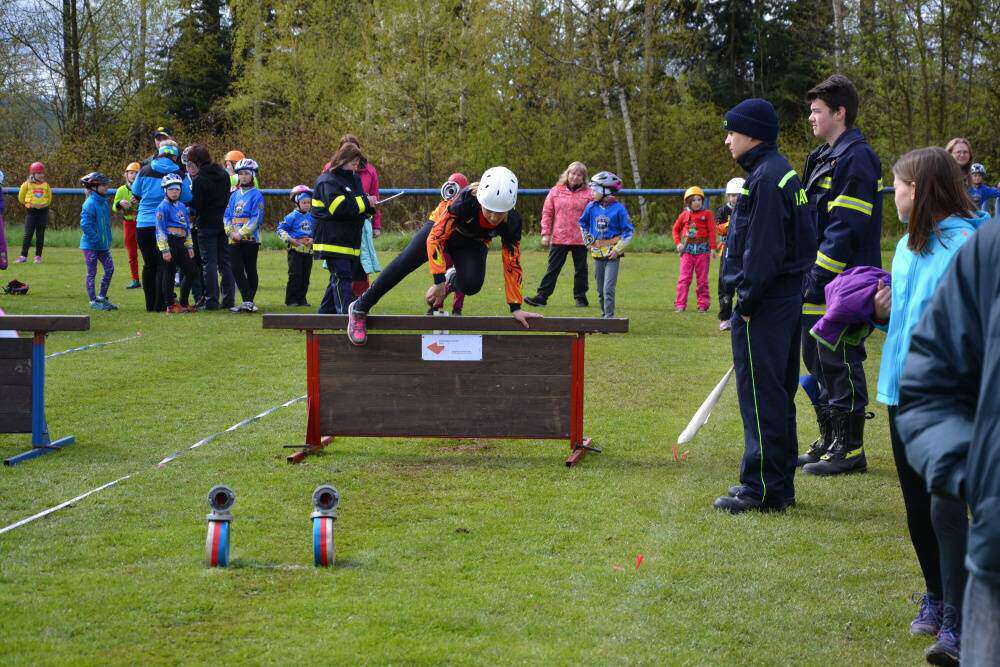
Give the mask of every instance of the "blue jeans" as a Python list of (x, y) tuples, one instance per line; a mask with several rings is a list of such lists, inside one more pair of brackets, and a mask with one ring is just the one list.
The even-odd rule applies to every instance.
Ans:
[(967, 667), (991, 667), (997, 665), (1000, 658), (1000, 583), (987, 581), (970, 573), (968, 579), (965, 592), (962, 627), (961, 663)]

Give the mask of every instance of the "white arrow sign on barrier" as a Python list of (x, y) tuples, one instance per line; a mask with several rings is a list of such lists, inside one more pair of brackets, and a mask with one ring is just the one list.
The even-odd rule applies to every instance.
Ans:
[(426, 334), (421, 337), (421, 345), (422, 361), (482, 361), (482, 335), (456, 335)]

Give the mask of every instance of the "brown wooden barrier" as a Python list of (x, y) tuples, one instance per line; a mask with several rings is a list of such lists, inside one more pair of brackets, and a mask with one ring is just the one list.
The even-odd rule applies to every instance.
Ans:
[[(627, 333), (628, 319), (576, 318), (547, 318), (531, 320), (532, 329), (525, 329), (511, 317), (368, 316), (368, 331), (404, 331), (425, 333), (370, 334), (366, 346), (354, 347), (343, 334), (316, 334), (317, 329), (346, 330), (347, 316), (267, 314), (262, 321), (265, 329), (301, 329), (307, 334), (307, 370), (308, 420), (305, 446), (287, 459), (293, 464), (326, 446), (332, 436), (488, 438), (509, 439), (564, 439), (570, 441), (569, 467), (579, 461), (588, 451), (598, 451), (583, 434), (584, 362), (585, 336), (589, 333)], [(435, 355), (447, 356), (447, 347), (460, 339), (482, 353), (467, 360), (435, 360)], [(463, 338), (454, 331), (485, 333)], [(425, 332), (447, 328), (448, 332), (436, 335)]]
[(51, 331), (82, 331), (90, 329), (90, 318), (86, 316), (22, 316), (2, 315), (0, 319), (0, 330), (29, 331), (33, 333), (33, 338), (0, 338), (0, 433), (32, 433), (32, 449), (4, 460), (5, 465), (10, 466), (49, 453), (74, 442), (74, 436), (68, 436), (52, 442), (49, 434), (44, 405), (45, 353), (45, 337)]

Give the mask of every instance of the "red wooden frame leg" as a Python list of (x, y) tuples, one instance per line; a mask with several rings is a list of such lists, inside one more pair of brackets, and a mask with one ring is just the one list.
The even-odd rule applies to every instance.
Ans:
[(583, 436), (584, 379), (585, 341), (585, 334), (579, 333), (572, 345), (572, 356), (571, 410), (570, 425), (570, 446), (571, 452), (565, 463), (568, 468), (575, 465), (590, 451), (601, 451), (591, 446), (591, 440)]
[(319, 340), (313, 330), (307, 330), (307, 433), (303, 449), (287, 457), (288, 463), (293, 464), (301, 462), (305, 457), (322, 449), (328, 445), (333, 437), (320, 435), (320, 395)]

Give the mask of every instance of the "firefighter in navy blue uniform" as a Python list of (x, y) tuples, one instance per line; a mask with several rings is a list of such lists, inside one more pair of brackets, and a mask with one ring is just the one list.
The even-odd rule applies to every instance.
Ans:
[(360, 150), (349, 148), (354, 144), (345, 144), (332, 159), (330, 168), (321, 175), (313, 188), (311, 214), (316, 224), (313, 246), (313, 259), (319, 261), (325, 260), (330, 274), (330, 280), (318, 312), (322, 314), (345, 314), (354, 297), (351, 285), (356, 266), (360, 263), (361, 241), (365, 218), (374, 211), (374, 203), (364, 192), (356, 169), (361, 158)]
[(863, 363), (866, 358), (864, 341), (871, 329), (850, 332), (834, 349), (808, 333), (825, 312), (825, 286), (845, 270), (858, 266), (881, 267), (882, 200), (881, 162), (859, 129), (852, 127), (857, 107), (857, 94), (849, 80), (840, 75), (835, 75), (806, 95), (813, 108), (812, 115), (829, 112), (835, 103), (822, 102), (823, 88), (832, 82), (852, 97), (843, 98), (851, 107), (840, 127), (830, 124), (829, 134), (844, 130), (833, 141), (817, 148), (807, 158), (804, 177), (805, 188), (817, 228), (818, 252), (803, 284), (802, 358), (811, 375), (818, 380), (820, 391), (815, 407), (820, 435), (797, 461), (808, 474), (829, 475), (866, 471), (867, 465), (862, 444), (868, 395)]
[(816, 240), (804, 190), (795, 171), (777, 149), (778, 119), (772, 105), (764, 100), (749, 98), (726, 113), (727, 145), (748, 176), (731, 218), (723, 270), (725, 286), (737, 295), (732, 322), (732, 345), (740, 408), (744, 426), (744, 454), (740, 468), (740, 483), (714, 502), (714, 507), (736, 513), (749, 510), (782, 511), (794, 503), (794, 478), (797, 456), (796, 419), (794, 397), (798, 384), (802, 283), (805, 272), (815, 259)]

